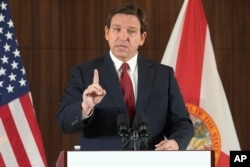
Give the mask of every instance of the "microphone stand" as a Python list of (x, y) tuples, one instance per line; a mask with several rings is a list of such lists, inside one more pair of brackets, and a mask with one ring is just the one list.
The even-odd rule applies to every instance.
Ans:
[[(148, 137), (149, 133), (147, 129), (147, 125), (146, 123), (147, 121), (144, 115), (142, 115), (142, 114), (138, 116), (138, 122), (133, 128), (129, 128), (127, 117), (125, 114), (119, 114), (117, 120), (118, 130), (118, 134), (121, 139), (122, 147), (125, 150), (129, 149), (129, 145), (132, 146), (132, 144), (133, 144), (133, 147), (134, 151), (141, 150), (141, 149), (146, 150), (148, 149)], [(132, 143), (129, 142), (134, 142)]]
[(132, 133), (131, 140), (133, 141), (133, 145), (134, 151), (140, 150), (139, 149), (139, 138), (138, 131), (137, 130), (133, 130)]

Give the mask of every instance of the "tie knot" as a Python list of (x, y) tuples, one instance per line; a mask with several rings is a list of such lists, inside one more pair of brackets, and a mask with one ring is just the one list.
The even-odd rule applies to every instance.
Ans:
[(123, 63), (121, 67), (122, 71), (126, 71), (130, 68), (129, 67), (128, 63)]

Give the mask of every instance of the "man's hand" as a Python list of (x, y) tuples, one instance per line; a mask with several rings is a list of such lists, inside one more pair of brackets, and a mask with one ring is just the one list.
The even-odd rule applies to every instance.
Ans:
[(179, 150), (179, 146), (175, 140), (164, 140), (162, 141), (156, 145), (155, 146), (155, 150), (157, 151), (172, 150)]
[(98, 71), (96, 68), (94, 71), (93, 82), (92, 84), (88, 86), (88, 88), (84, 90), (83, 94), (82, 111), (84, 116), (86, 116), (90, 115), (92, 110), (96, 104), (100, 103), (103, 98), (106, 94), (106, 92), (99, 84), (99, 76)]

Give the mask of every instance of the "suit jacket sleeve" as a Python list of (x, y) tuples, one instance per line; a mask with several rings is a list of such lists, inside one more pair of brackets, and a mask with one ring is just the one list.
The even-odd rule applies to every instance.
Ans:
[(194, 133), (193, 125), (190, 119), (189, 114), (187, 110), (179, 88), (178, 85), (176, 78), (174, 77), (174, 73), (172, 69), (170, 70), (169, 81), (169, 89), (169, 107), (168, 105), (169, 110), (168, 114), (170, 114), (167, 119), (167, 138), (171, 139), (175, 139), (179, 145), (180, 149), (181, 150), (186, 149), (187, 146)]
[(82, 94), (85, 88), (86, 82), (88, 86), (90, 81), (85, 81), (83, 78), (82, 71), (80, 66), (75, 66), (72, 70), (70, 74), (70, 78), (68, 83), (64, 92), (64, 94), (60, 102), (60, 107), (58, 115), (57, 113), (57, 118), (59, 125), (64, 132), (69, 133), (73, 133), (78, 131), (84, 128), (89, 120), (83, 121), (82, 116), (82, 110), (81, 106), (82, 100)]

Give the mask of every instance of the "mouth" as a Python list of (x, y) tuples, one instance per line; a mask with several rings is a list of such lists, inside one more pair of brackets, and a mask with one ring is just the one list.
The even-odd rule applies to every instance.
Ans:
[(116, 45), (116, 47), (120, 49), (124, 49), (128, 47), (124, 45)]

